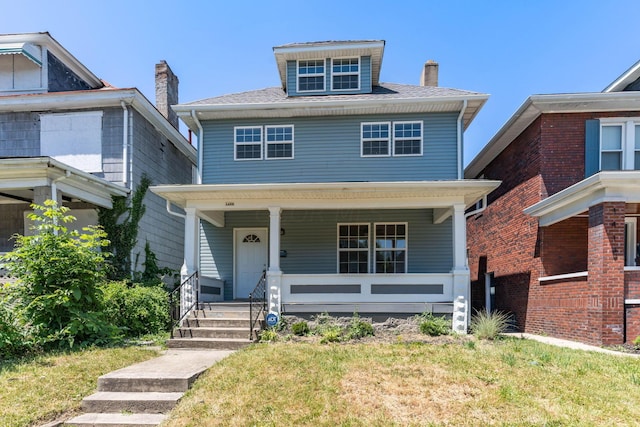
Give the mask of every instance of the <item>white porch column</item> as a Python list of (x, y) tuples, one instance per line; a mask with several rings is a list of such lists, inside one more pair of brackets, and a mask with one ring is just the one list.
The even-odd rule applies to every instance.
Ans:
[[(185, 220), (184, 247), (184, 261), (181, 270), (181, 283), (197, 271), (198, 259), (197, 260), (198, 248), (199, 220), (196, 214), (196, 208), (185, 208)], [(185, 312), (195, 301), (195, 293), (196, 289), (187, 285), (181, 291), (181, 317)]]
[(269, 312), (280, 316), (281, 310), (281, 293), (282, 273), (280, 269), (280, 253), (281, 207), (269, 207), (270, 218), (269, 233), (269, 265), (267, 273), (268, 295), (268, 308)]
[(454, 204), (453, 209), (453, 252), (454, 266), (452, 270), (453, 280), (454, 301), (452, 325), (454, 332), (461, 333), (467, 333), (469, 315), (470, 299), (470, 275), (468, 267), (466, 254), (467, 248), (465, 212), (465, 204)]

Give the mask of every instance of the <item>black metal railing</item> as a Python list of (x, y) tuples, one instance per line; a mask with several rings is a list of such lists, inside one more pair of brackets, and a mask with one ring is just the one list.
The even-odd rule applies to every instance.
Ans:
[(171, 338), (174, 338), (174, 329), (180, 325), (183, 320), (199, 302), (198, 272), (197, 271), (187, 278), (169, 294), (169, 306), (171, 322)]
[(266, 271), (263, 272), (255, 288), (249, 295), (250, 317), (249, 340), (255, 340), (254, 333), (255, 327), (259, 320), (261, 314), (266, 313)]

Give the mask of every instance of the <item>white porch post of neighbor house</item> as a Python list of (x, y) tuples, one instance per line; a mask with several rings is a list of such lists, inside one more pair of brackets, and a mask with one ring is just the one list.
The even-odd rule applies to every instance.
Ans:
[(465, 204), (454, 204), (453, 209), (453, 242), (454, 254), (453, 252), (454, 265), (452, 270), (453, 280), (453, 310), (452, 327), (454, 332), (465, 334), (467, 331), (470, 301), (470, 276), (466, 254), (467, 248), (465, 212)]
[(267, 273), (268, 295), (268, 309), (269, 313), (273, 313), (280, 317), (281, 307), (281, 293), (282, 273), (280, 269), (280, 247), (281, 211), (281, 207), (269, 207), (270, 220), (269, 229), (269, 265)]
[[(196, 214), (196, 208), (184, 208), (185, 214), (184, 253), (184, 261), (181, 270), (181, 284), (197, 271), (197, 264), (199, 224), (199, 220)], [(196, 295), (196, 290), (195, 286), (199, 286), (199, 281), (193, 282), (184, 286), (181, 291), (181, 307), (180, 314), (182, 317), (195, 301)]]

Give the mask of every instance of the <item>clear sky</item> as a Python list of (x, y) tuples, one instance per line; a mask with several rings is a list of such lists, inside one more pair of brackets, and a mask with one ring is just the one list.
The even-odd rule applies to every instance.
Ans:
[(433, 59), (440, 63), (439, 85), (491, 94), (490, 99), (465, 134), (465, 165), (471, 160), (530, 94), (600, 91), (640, 59), (639, 0), (538, 0), (432, 1), (328, 0), (317, 2), (302, 0), (219, 1), (215, 0), (107, 0), (100, 2), (81, 0), (0, 0), (0, 33), (11, 33), (47, 31), (99, 77), (118, 87), (137, 87), (154, 103), (154, 64), (164, 58), (180, 79), (180, 102), (187, 102), (219, 95), (280, 85), (272, 47), (286, 43), (329, 40), (382, 39), (386, 42), (380, 81), (418, 85), (422, 66), (426, 60)]

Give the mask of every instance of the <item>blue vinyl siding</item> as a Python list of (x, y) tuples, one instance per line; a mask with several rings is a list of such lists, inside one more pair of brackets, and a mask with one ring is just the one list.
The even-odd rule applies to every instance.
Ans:
[(371, 56), (360, 57), (360, 89), (356, 90), (349, 90), (331, 91), (331, 58), (325, 59), (325, 90), (316, 92), (297, 92), (297, 61), (288, 61), (286, 75), (287, 93), (288, 96), (308, 96), (334, 94), (352, 94), (371, 93), (372, 89), (371, 64)]
[[(457, 179), (457, 150), (456, 113), (383, 115), (277, 119), (252, 119), (203, 122), (204, 133), (203, 154), (203, 184), (302, 182), (390, 181), (444, 180)], [(423, 120), (423, 156), (395, 157), (361, 157), (361, 122), (406, 121)], [(233, 126), (274, 125), (278, 124), (294, 125), (294, 159), (234, 161)]]
[[(280, 259), (282, 272), (286, 274), (337, 274), (337, 223), (369, 223), (373, 228), (373, 223), (380, 222), (387, 223), (408, 222), (408, 273), (446, 273), (451, 270), (453, 263), (453, 244), (451, 218), (441, 224), (433, 224), (433, 211), (429, 209), (416, 210), (361, 210), (283, 211), (281, 226), (285, 233), (281, 237), (281, 249), (287, 251), (287, 256)], [(203, 275), (219, 278), (225, 281), (225, 297), (231, 300), (233, 293), (233, 228), (268, 227), (268, 213), (264, 211), (226, 212), (224, 228), (217, 228), (205, 222), (202, 223), (201, 256), (201, 271)]]

